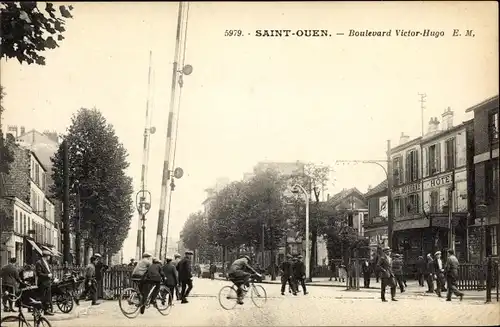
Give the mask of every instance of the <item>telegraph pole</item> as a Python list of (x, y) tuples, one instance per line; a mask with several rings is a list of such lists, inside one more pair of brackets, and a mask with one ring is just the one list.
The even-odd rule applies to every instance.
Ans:
[(425, 107), (424, 102), (425, 104), (427, 95), (424, 93), (419, 93), (420, 99), (419, 101), (421, 105), (420, 107), (421, 109), (421, 135), (423, 138), (424, 134), (424, 113)]
[(63, 150), (63, 174), (64, 178), (63, 185), (63, 224), (64, 228), (63, 237), (63, 258), (65, 263), (69, 263), (70, 259), (70, 234), (69, 211), (69, 159), (67, 139), (62, 142)]

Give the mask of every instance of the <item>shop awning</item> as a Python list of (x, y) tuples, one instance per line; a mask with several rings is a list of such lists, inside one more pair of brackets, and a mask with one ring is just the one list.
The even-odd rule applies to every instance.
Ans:
[(41, 247), (45, 250), (50, 252), (52, 256), (59, 257), (63, 255), (55, 249), (52, 249), (46, 246), (41, 245), (43, 246)]
[(28, 238), (25, 239), (30, 243), (33, 248), (34, 249), (41, 255), (42, 255), (42, 251), (38, 245), (32, 240)]

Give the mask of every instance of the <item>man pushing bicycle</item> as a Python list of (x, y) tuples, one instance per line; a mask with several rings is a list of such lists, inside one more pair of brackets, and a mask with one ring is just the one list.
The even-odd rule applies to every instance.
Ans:
[(249, 281), (252, 274), (256, 275), (260, 277), (261, 275), (257, 273), (255, 269), (250, 266), (251, 260), (250, 256), (244, 254), (244, 256), (234, 261), (230, 267), (228, 273), (229, 280), (231, 280), (237, 288), (237, 300), (238, 304), (243, 305), (244, 290), (242, 288), (243, 285), (249, 287), (250, 285)]

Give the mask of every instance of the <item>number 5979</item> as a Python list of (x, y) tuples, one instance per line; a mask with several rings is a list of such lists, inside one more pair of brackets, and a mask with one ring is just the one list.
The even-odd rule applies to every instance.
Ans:
[(228, 37), (237, 36), (242, 36), (243, 34), (241, 30), (225, 30), (224, 36)]

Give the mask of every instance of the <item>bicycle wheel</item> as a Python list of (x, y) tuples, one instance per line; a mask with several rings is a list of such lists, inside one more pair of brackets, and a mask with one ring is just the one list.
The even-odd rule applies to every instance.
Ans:
[(42, 316), (37, 320), (36, 325), (35, 327), (52, 327), (50, 323), (46, 318)]
[(173, 301), (172, 295), (169, 290), (167, 286), (161, 285), (159, 291), (155, 301), (156, 307), (159, 312), (163, 315), (165, 316), (169, 314), (171, 310)]
[(119, 300), (119, 304), (121, 311), (127, 318), (131, 319), (135, 318), (139, 314), (140, 302), (140, 294), (133, 288), (127, 288), (122, 291)]
[(19, 316), (4, 316), (0, 321), (0, 327), (27, 327), (29, 326), (26, 321), (22, 320)]
[(267, 294), (264, 288), (260, 285), (252, 285), (251, 292), (251, 299), (255, 306), (259, 308), (261, 308), (267, 301)]
[(226, 310), (230, 310), (234, 308), (237, 304), (237, 295), (236, 290), (233, 286), (229, 286), (227, 285), (223, 287), (222, 287), (220, 291), (218, 296), (219, 302), (222, 308)]

